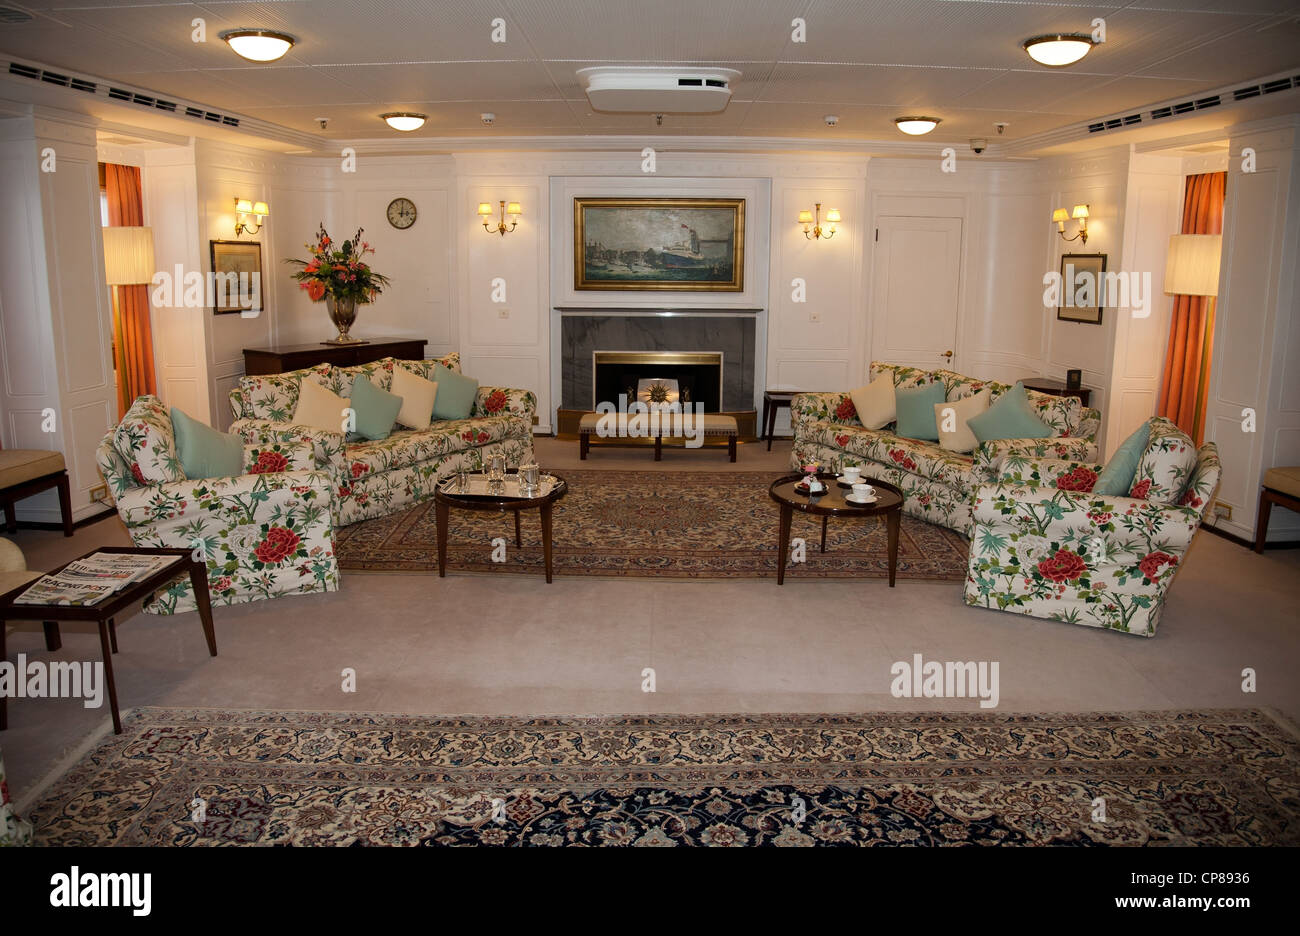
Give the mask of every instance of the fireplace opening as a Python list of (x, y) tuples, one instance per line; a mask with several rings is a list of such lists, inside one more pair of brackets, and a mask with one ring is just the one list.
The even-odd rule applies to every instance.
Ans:
[(702, 403), (705, 412), (722, 412), (723, 352), (595, 351), (593, 355), (593, 409), (603, 401), (617, 405), (620, 395), (626, 395), (628, 404), (638, 401), (649, 404), (660, 403), (680, 403), (684, 409)]

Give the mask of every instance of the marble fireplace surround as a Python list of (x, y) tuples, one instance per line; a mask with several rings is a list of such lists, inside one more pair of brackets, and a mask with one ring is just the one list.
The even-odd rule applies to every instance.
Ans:
[(559, 319), (559, 359), (561, 374), (561, 409), (593, 410), (593, 356), (596, 351), (722, 352), (723, 358), (722, 410), (743, 411), (754, 409), (758, 317), (762, 309), (661, 309), (563, 306), (554, 310)]

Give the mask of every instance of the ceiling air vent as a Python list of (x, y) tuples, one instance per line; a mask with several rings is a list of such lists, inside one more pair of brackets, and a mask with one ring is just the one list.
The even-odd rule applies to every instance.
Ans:
[(18, 24), (27, 22), (32, 19), (31, 15), (24, 11), (8, 7), (0, 7), (0, 24)]
[(143, 94), (131, 90), (114, 87), (109, 87), (108, 96), (112, 99), (171, 112), (175, 112), (177, 108), (177, 103)]
[(10, 74), (90, 93), (96, 93), (98, 86), (94, 83), (83, 78), (73, 77), (41, 69), (15, 62), (11, 62), (8, 70)]
[(730, 83), (740, 76), (740, 72), (726, 68), (639, 66), (601, 66), (577, 70), (577, 74), (584, 81), (587, 95), (594, 110), (605, 112), (644, 113), (715, 113), (724, 110), (732, 94)]

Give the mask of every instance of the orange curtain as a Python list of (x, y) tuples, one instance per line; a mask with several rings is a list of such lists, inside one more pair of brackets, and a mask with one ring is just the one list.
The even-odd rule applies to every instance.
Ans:
[[(118, 384), (119, 418), (123, 415), (137, 396), (156, 393), (156, 389), (148, 291), (147, 285), (114, 286), (116, 297), (114, 313), (114, 343)], [(143, 226), (143, 214), (140, 168), (106, 163), (105, 174), (109, 226)]]
[[(1170, 327), (1158, 412), (1172, 420), (1200, 445), (1203, 441), (1209, 371), (1215, 323), (1214, 297), (1176, 295)], [(1227, 172), (1215, 172), (1187, 177), (1181, 233), (1186, 234), (1221, 234)]]

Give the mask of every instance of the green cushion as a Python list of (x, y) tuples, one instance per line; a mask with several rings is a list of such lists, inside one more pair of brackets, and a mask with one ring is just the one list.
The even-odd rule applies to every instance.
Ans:
[(355, 433), (361, 437), (370, 440), (381, 440), (387, 438), (391, 433), (402, 404), (401, 397), (374, 386), (366, 375), (358, 375), (353, 382), (351, 401), (351, 406), (356, 415)]
[(912, 388), (896, 388), (895, 394), (897, 417), (896, 434), (907, 438), (930, 441), (938, 441), (939, 437), (934, 405), (945, 402), (945, 389), (942, 382), (936, 382)]
[(189, 416), (179, 409), (172, 408), (170, 412), (175, 440), (182, 469), (187, 479), (222, 478), (243, 475), (243, 441), (239, 436), (221, 432)]
[(1139, 462), (1147, 446), (1150, 435), (1150, 422), (1145, 422), (1122, 443), (1104, 467), (1093, 487), (1092, 493), (1110, 496), (1127, 496), (1132, 486)]
[(447, 420), (464, 419), (469, 417), (475, 402), (479, 385), (477, 380), (459, 374), (440, 364), (435, 364), (431, 378), (438, 386), (432, 415), (435, 420)]
[(1004, 393), (983, 413), (968, 419), (967, 425), (981, 444), (991, 439), (1030, 439), (1051, 437), (1055, 431), (1036, 416), (1022, 383), (1017, 382), (1014, 387)]

